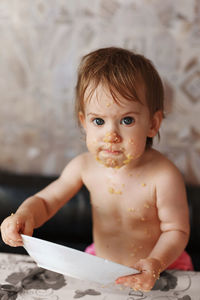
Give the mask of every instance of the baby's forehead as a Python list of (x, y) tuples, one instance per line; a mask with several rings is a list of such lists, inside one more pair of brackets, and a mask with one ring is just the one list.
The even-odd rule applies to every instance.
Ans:
[(87, 115), (96, 114), (94, 115), (108, 116), (112, 117), (116, 116), (120, 116), (129, 113), (139, 113), (141, 112), (143, 107), (145, 107), (138, 101), (133, 101), (122, 98), (121, 97), (118, 101), (114, 100), (112, 96), (108, 97), (100, 97), (96, 97), (94, 93), (90, 100), (86, 101), (84, 110)]
[(132, 102), (138, 102), (141, 104), (146, 104), (140, 99), (139, 99), (133, 95), (127, 99), (124, 95), (119, 93), (115, 88), (106, 84), (99, 83), (96, 87), (94, 84), (90, 84), (86, 89), (84, 97), (84, 105), (86, 105), (92, 102), (95, 103), (110, 105), (115, 103), (116, 104), (122, 107), (126, 106)]

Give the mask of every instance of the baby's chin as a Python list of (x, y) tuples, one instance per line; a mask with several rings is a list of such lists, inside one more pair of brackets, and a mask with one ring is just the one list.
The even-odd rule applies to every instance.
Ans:
[(97, 161), (102, 164), (106, 167), (109, 168), (113, 168), (118, 169), (128, 164), (132, 159), (133, 158), (129, 155), (128, 155), (124, 157), (119, 157), (121, 158), (117, 157), (118, 158), (112, 157), (102, 157), (97, 155), (96, 158)]

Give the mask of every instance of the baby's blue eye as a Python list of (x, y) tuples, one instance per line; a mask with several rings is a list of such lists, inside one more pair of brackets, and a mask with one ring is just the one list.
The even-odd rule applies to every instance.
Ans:
[(103, 119), (99, 118), (95, 118), (93, 121), (94, 124), (98, 126), (100, 126), (104, 124), (105, 123)]
[(132, 125), (130, 124), (134, 123), (134, 121), (135, 121), (133, 117), (132, 117), (126, 116), (128, 117), (124, 117), (121, 121), (120, 123), (124, 125)]

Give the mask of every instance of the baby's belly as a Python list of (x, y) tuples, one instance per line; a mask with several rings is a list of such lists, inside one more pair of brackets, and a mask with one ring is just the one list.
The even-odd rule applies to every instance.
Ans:
[(138, 222), (134, 222), (131, 224), (122, 224), (117, 225), (117, 223), (113, 222), (110, 223), (108, 219), (107, 225), (99, 226), (99, 223), (94, 222), (93, 233), (96, 251), (97, 256), (99, 256), (116, 262), (124, 265), (131, 266), (140, 259), (147, 257), (152, 250), (158, 240), (161, 233), (159, 223), (158, 221)]

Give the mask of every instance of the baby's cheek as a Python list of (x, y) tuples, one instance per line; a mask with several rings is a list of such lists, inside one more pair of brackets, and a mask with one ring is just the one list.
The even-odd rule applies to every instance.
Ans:
[(145, 143), (141, 141), (136, 141), (132, 139), (129, 139), (128, 145), (127, 147), (128, 151), (133, 158), (134, 159), (136, 159), (142, 155), (144, 151), (146, 146), (146, 141)]
[(86, 140), (86, 145), (88, 149), (89, 152), (94, 153), (96, 152), (97, 144), (97, 139), (94, 137), (87, 137)]

